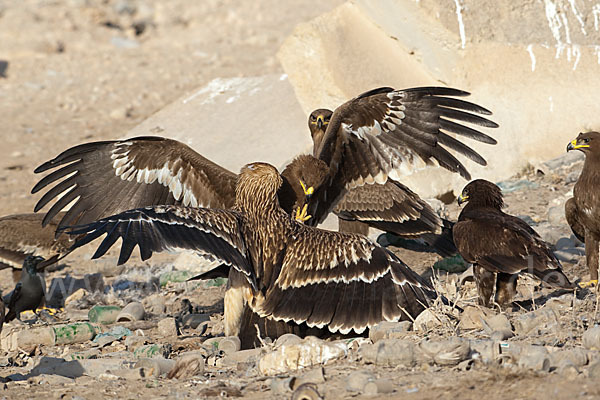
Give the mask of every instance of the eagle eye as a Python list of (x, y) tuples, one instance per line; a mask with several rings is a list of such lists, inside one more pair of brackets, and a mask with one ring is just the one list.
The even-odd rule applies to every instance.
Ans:
[(585, 143), (589, 143), (590, 139), (588, 138), (584, 138), (582, 141)]

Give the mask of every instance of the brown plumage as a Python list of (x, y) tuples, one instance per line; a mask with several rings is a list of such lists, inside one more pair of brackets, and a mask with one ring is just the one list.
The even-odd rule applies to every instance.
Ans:
[[(440, 130), (445, 130), (488, 143), (495, 143), (495, 139), (446, 118), (491, 127), (498, 125), (475, 114), (491, 114), (486, 109), (465, 101), (445, 96), (467, 96), (466, 92), (448, 88), (418, 88), (403, 90), (381, 88), (363, 94), (337, 108), (325, 133), (321, 149), (315, 152), (316, 158), (308, 158), (315, 166), (300, 171), (308, 178), (321, 179), (321, 171), (326, 170), (325, 180), (318, 187), (314, 184), (315, 194), (308, 199), (296, 197), (280, 197), (280, 202), (285, 211), (292, 212), (294, 206), (308, 200), (309, 212), (313, 217), (307, 221), (311, 226), (320, 223), (342, 198), (347, 190), (377, 181), (384, 183), (389, 175), (394, 176), (413, 169), (419, 158), (429, 163), (436, 161), (445, 168), (469, 176), (464, 166), (443, 148), (448, 147), (484, 165), (484, 159), (470, 148)], [(119, 141), (87, 143), (69, 149), (37, 168), (36, 173), (55, 170), (40, 180), (31, 192), (35, 193), (54, 184), (36, 204), (35, 212), (57, 198), (44, 219), (44, 226), (70, 202), (77, 199), (72, 207), (59, 222), (60, 226), (89, 223), (98, 219), (134, 208), (163, 204), (218, 208), (231, 208), (235, 199), (234, 189), (237, 175), (208, 160), (180, 142), (158, 137), (143, 137)], [(281, 191), (288, 194), (296, 191), (298, 185), (292, 180)], [(283, 176), (298, 179), (297, 174), (284, 172)]]
[(315, 192), (311, 199), (308, 212), (314, 218), (308, 221), (312, 226), (322, 221), (349, 189), (375, 183), (384, 184), (389, 177), (397, 181), (404, 175), (431, 164), (437, 164), (470, 180), (470, 175), (462, 163), (445, 148), (450, 149), (482, 165), (486, 165), (485, 161), (478, 153), (444, 132), (450, 132), (489, 144), (496, 144), (494, 139), (478, 131), (455, 122), (466, 122), (487, 127), (498, 127), (495, 123), (476, 114), (492, 114), (487, 109), (453, 97), (467, 96), (467, 92), (449, 88), (425, 87), (402, 90), (395, 90), (391, 88), (378, 88), (362, 94), (338, 107), (332, 114), (321, 139), (313, 137), (315, 144), (313, 155), (324, 162), (330, 169), (328, 178)]
[(585, 155), (585, 162), (580, 176), (574, 187), (573, 196), (565, 203), (565, 212), (566, 218), (572, 230), (579, 240), (585, 243), (586, 260), (590, 273), (590, 281), (580, 284), (584, 286), (598, 285), (600, 230), (600, 133), (596, 132), (579, 133), (577, 138), (569, 143), (567, 150), (581, 150)]
[[(419, 196), (404, 185), (391, 179), (383, 184), (376, 183), (363, 185), (347, 191), (336, 206), (333, 211), (338, 217), (339, 231), (368, 235), (369, 227), (389, 232), (404, 238), (421, 238), (443, 256), (448, 256), (456, 254), (456, 248), (453, 244), (451, 230), (451, 223), (440, 218), (426, 201), (422, 200)], [(317, 109), (309, 115), (308, 124), (313, 142), (313, 148), (315, 153), (320, 146), (334, 111), (326, 109)]]
[(231, 267), (225, 301), (225, 335), (244, 335), (245, 331), (254, 331), (254, 326), (243, 326), (244, 308), (248, 307), (261, 317), (294, 325), (302, 324), (344, 334), (352, 331), (359, 334), (380, 321), (395, 321), (417, 316), (434, 294), (430, 286), (393, 254), (363, 236), (322, 230), (298, 223), (279, 207), (277, 193), (284, 181), (275, 168), (268, 164), (254, 163), (243, 167), (237, 182), (235, 204), (232, 210), (224, 210), (175, 206), (157, 206), (128, 211), (75, 229), (73, 233), (88, 234), (76, 243), (77, 248), (102, 235), (108, 233), (93, 257), (101, 257), (121, 236), (122, 242), (119, 263), (126, 262), (135, 247), (139, 246), (142, 259), (147, 259), (156, 251), (184, 249), (210, 253)]
[(454, 241), (462, 257), (468, 262), (473, 263), (480, 303), (489, 307), (494, 286), (494, 278), (497, 273), (495, 301), (500, 305), (511, 301), (516, 291), (517, 275), (522, 272), (530, 273), (548, 284), (564, 288), (572, 288), (573, 286), (564, 274), (560, 263), (550, 248), (529, 225), (519, 218), (506, 214), (501, 210), (504, 205), (503, 197), (500, 188), (489, 181), (479, 179), (471, 182), (466, 186), (458, 200), (460, 204), (467, 202), (453, 228)]
[(67, 234), (55, 240), (55, 232), (57, 228), (57, 222), (50, 222), (47, 226), (42, 227), (42, 215), (31, 213), (29, 214), (18, 214), (5, 216), (0, 218), (0, 269), (11, 268), (18, 276), (14, 279), (18, 281), (25, 257), (29, 255), (40, 256), (45, 259), (38, 267), (42, 270), (60, 259), (69, 253), (69, 249), (72, 243)]

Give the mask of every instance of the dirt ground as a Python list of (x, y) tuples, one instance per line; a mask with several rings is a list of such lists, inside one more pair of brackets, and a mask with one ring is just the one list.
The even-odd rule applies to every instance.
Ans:
[[(343, 3), (339, 0), (321, 1), (310, 0), (294, 1), (257, 0), (244, 2), (225, 0), (204, 0), (200, 2), (144, 0), (23, 0), (0, 3), (0, 119), (3, 123), (0, 153), (0, 215), (30, 212), (38, 198), (28, 193), (39, 178), (32, 172), (35, 167), (76, 143), (120, 138), (131, 128), (175, 99), (217, 77), (249, 76), (283, 72), (275, 56), (280, 44), (296, 25)], [(464, 371), (458, 368), (428, 366), (411, 369), (373, 366), (347, 359), (325, 366), (326, 383), (318, 386), (325, 398), (367, 397), (344, 392), (344, 378), (351, 370), (364, 369), (394, 381), (396, 391), (387, 398), (428, 398), (451, 397), (464, 399), (545, 398), (600, 398), (600, 389), (584, 371), (576, 377), (487, 366)], [(278, 397), (269, 391), (271, 380), (233, 368), (211, 368), (205, 378), (180, 381), (160, 379), (106, 381), (84, 376), (69, 382), (37, 382), (33, 379), (5, 383), (0, 398), (57, 398), (72, 399), (127, 398), (190, 398), (219, 397), (225, 386), (229, 397), (259, 398)], [(564, 173), (557, 175), (540, 175), (530, 169), (522, 177), (535, 185), (506, 193), (507, 212), (517, 215), (529, 215), (536, 224), (549, 221), (548, 206), (560, 206), (573, 186)], [(70, 256), (64, 269), (48, 275), (47, 280), (68, 273), (78, 276), (97, 271), (109, 271), (116, 261), (109, 256), (96, 263), (90, 261), (91, 250), (82, 249)], [(569, 315), (560, 323), (573, 334), (562, 345), (580, 344), (581, 332), (596, 321), (593, 293), (582, 294), (580, 309), (584, 322), (575, 322)], [(198, 286), (190, 297), (205, 312), (219, 313), (222, 306), (223, 287), (209, 288)], [(396, 249), (405, 262), (420, 273), (425, 273), (440, 256)], [(145, 263), (134, 259), (127, 268), (128, 276), (157, 273), (169, 259), (157, 257)], [(574, 263), (564, 263), (567, 274), (574, 279), (588, 277), (581, 257), (575, 257)], [(27, 356), (21, 364), (0, 368), (0, 376), (17, 373), (37, 358)], [(181, 296), (181, 287), (162, 293), (174, 309)], [(0, 287), (5, 291), (13, 286), (10, 272), (0, 270)], [(181, 349), (194, 348), (194, 337), (170, 339)], [(455, 204), (446, 206), (447, 217), (455, 220), (459, 211)], [(464, 299), (464, 304), (474, 304), (472, 285)], [(553, 230), (569, 238), (568, 227), (564, 224)], [(535, 343), (551, 344), (548, 338), (524, 338)], [(104, 281), (111, 284), (119, 278), (113, 271)], [(59, 356), (67, 350), (51, 349), (46, 355)], [(529, 286), (521, 292), (522, 299), (527, 299)], [(457, 278), (442, 276), (442, 282), (450, 282)], [(521, 310), (509, 311), (510, 318), (517, 316)], [(219, 332), (217, 318), (212, 332)], [(548, 295), (546, 290), (534, 296)], [(147, 331), (156, 334), (154, 326)]]

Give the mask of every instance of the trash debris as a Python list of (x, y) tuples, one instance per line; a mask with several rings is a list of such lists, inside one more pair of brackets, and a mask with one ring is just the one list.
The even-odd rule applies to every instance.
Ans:
[(145, 315), (145, 311), (142, 304), (138, 302), (131, 302), (124, 307), (119, 313), (116, 318), (116, 322), (131, 321), (136, 321), (143, 320)]
[(348, 349), (346, 344), (340, 341), (328, 342), (312, 337), (307, 337), (301, 343), (283, 346), (262, 356), (258, 364), (260, 372), (266, 375), (272, 375), (280, 373), (284, 373), (319, 364), (326, 364), (330, 361), (347, 356)]
[(89, 310), (88, 315), (89, 321), (93, 323), (98, 323), (107, 325), (116, 322), (117, 317), (122, 309), (117, 306), (108, 306), (96, 305)]

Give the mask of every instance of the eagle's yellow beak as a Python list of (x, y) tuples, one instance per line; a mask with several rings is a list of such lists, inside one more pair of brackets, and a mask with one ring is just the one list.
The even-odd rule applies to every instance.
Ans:
[(584, 148), (588, 148), (591, 146), (588, 144), (577, 144), (577, 139), (574, 139), (569, 143), (567, 147), (567, 151)]
[(325, 121), (323, 115), (319, 115), (317, 118), (316, 123), (317, 123), (317, 127), (320, 129), (325, 125)]
[(458, 196), (457, 201), (459, 206), (468, 201), (469, 197), (466, 195), (460, 194), (462, 195)]

